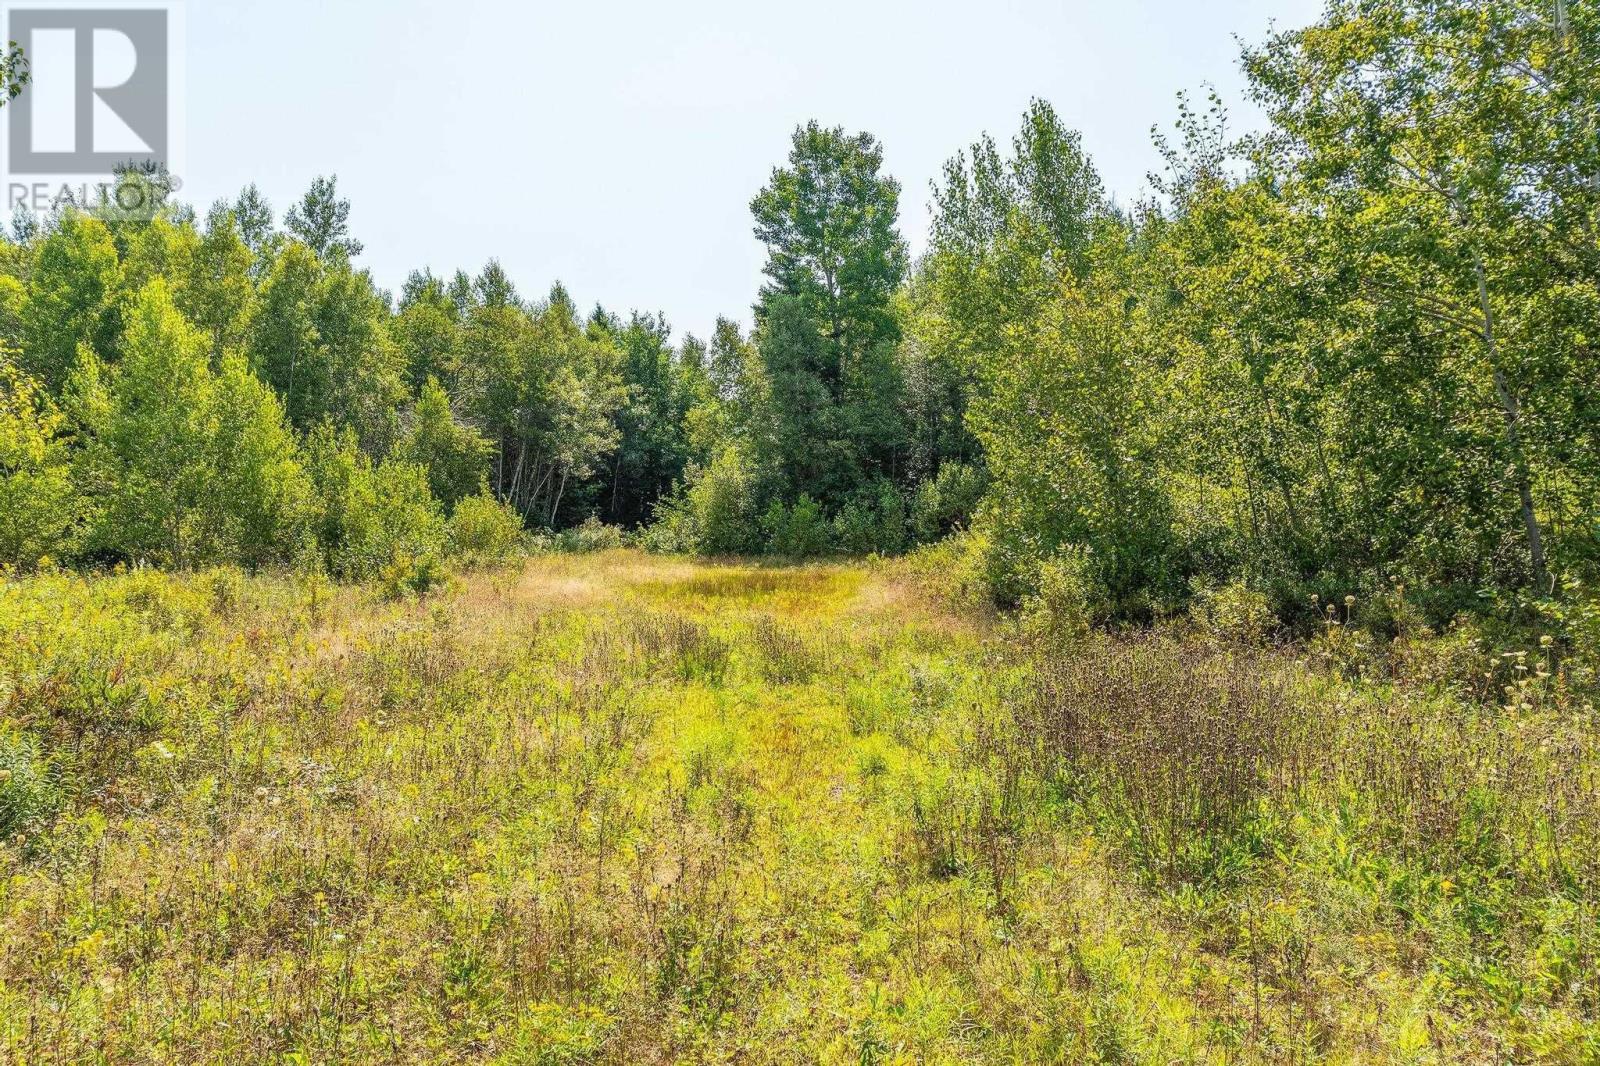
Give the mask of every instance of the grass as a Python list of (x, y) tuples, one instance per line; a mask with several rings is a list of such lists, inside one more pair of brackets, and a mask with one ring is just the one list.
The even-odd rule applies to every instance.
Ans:
[(1524, 687), (1506, 708), (1467, 701), (1444, 686), (1368, 678), (1198, 634), (1093, 639), (1048, 651), (943, 609), (885, 567), (701, 565), (612, 551), (472, 574), (439, 596), (392, 603), (369, 591), (282, 576), (44, 575), (0, 586), (0, 1040), (6, 1062), (1473, 1062), (1600, 1061), (1596, 908), (1600, 895), (1600, 764), (1591, 717)]

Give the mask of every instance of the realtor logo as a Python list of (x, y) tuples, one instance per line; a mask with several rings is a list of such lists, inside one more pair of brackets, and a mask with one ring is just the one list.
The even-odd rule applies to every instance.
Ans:
[(168, 9), (155, 7), (127, 8), (12, 7), (8, 11), (8, 38), (22, 48), (31, 69), (31, 82), (9, 106), (8, 170), (11, 175), (105, 175), (126, 164), (167, 167), (172, 164), (172, 40)]

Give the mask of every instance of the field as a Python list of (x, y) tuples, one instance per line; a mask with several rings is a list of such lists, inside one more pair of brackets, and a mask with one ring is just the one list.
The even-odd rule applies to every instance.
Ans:
[(1386, 677), (1350, 680), (1333, 625), (1314, 656), (1232, 642), (1214, 631), (1091, 637), (1046, 650), (1003, 622), (955, 613), (891, 564), (764, 567), (673, 562), (626, 551), (546, 558), (474, 574), (429, 597), (390, 602), (365, 588), (290, 577), (43, 574), (0, 587), (0, 1041), (7, 1062), (955, 1062), (1593, 1062), (1600, 1058), (1596, 907), (1600, 897), (1600, 792), (1593, 721), (1530, 655), (1450, 670), (1516, 696), (1502, 706), (1431, 679), (1444, 652), (1397, 655)]

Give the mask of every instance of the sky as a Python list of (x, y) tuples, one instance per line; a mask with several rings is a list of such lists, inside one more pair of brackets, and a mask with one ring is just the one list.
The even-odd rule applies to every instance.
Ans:
[(367, 266), (380, 285), (396, 290), (414, 267), (446, 274), (498, 258), (525, 297), (542, 296), (558, 278), (581, 306), (664, 312), (678, 333), (708, 334), (718, 314), (749, 322), (764, 253), (752, 234), (748, 202), (786, 156), (793, 128), (810, 119), (874, 133), (884, 146), (885, 169), (902, 183), (901, 229), (915, 254), (926, 245), (930, 185), (946, 159), (986, 131), (1006, 143), (1031, 97), (1046, 98), (1083, 138), (1109, 190), (1125, 203), (1137, 198), (1158, 161), (1150, 128), (1172, 124), (1178, 92), (1214, 85), (1233, 106), (1238, 129), (1259, 122), (1244, 97), (1237, 43), (1313, 21), (1318, 0), (997, 0), (983, 5), (932, 0), (809, 0), (781, 5), (749, 0), (507, 2), (390, 0), (189, 0), (185, 5), (186, 200), (201, 208), (255, 181), (280, 215), (319, 174), (337, 174)]

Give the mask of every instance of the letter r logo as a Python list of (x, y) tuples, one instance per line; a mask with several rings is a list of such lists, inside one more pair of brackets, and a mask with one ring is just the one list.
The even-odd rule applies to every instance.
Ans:
[(33, 79), (10, 108), (9, 169), (12, 174), (103, 174), (124, 163), (169, 163), (169, 46), (167, 9), (12, 8), (9, 12), (9, 38), (20, 45), (29, 59)]

